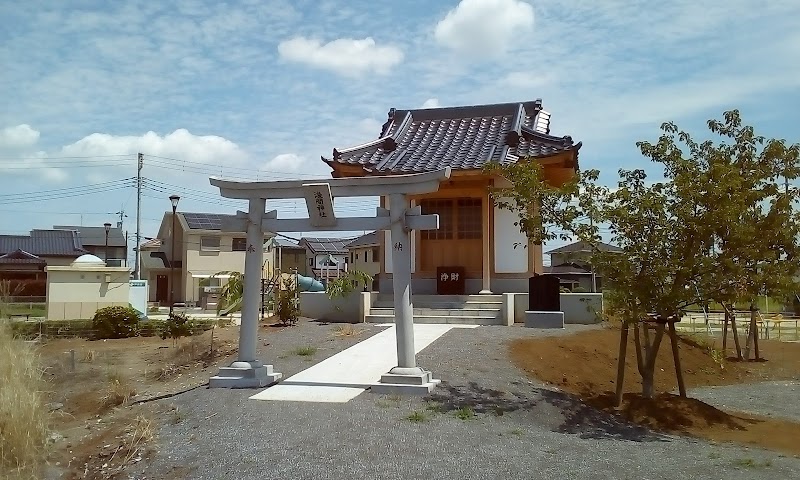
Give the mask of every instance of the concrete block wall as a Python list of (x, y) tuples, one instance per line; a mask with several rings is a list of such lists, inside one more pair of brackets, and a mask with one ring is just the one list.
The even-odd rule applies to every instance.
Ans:
[[(603, 302), (603, 297), (601, 293), (560, 293), (561, 312), (564, 312), (564, 322), (567, 324), (593, 324), (602, 322)], [(525, 323), (525, 312), (528, 307), (528, 293), (514, 293), (512, 294), (505, 294), (513, 297), (514, 314), (514, 321), (518, 323)]]

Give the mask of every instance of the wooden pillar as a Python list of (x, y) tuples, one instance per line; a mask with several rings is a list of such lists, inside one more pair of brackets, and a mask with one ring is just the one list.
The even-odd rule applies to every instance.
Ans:
[(482, 200), (483, 207), (482, 210), (482, 288), (479, 294), (484, 295), (492, 295), (490, 278), (491, 272), (491, 252), (490, 248), (491, 244), (490, 239), (491, 228), (490, 221), (490, 209), (492, 206), (492, 201), (488, 191), (488, 189)]

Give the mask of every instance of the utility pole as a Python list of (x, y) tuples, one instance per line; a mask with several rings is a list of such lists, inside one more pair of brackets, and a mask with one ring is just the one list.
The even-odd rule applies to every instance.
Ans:
[(141, 200), (142, 180), (141, 173), (143, 165), (143, 154), (138, 152), (137, 167), (137, 191), (136, 234), (135, 257), (135, 279), (140, 280), (140, 260), (141, 230), (140, 232), (141, 224)]

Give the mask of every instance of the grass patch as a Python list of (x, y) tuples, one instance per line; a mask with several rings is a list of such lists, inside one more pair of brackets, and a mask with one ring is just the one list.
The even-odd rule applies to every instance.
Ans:
[(124, 404), (136, 393), (126, 377), (116, 370), (110, 370), (107, 375), (108, 382), (101, 397), (101, 406), (105, 408), (110, 408)]
[(523, 430), (516, 428), (518, 429), (514, 429), (509, 432), (511, 435), (520, 436), (524, 434)]
[(4, 324), (0, 323), (0, 478), (40, 478), (45, 459), (48, 430), (48, 413), (44, 404), (42, 374), (38, 358), (34, 351), (22, 341), (12, 337)]
[(426, 417), (424, 413), (419, 411), (414, 411), (414, 412), (407, 416), (406, 419), (411, 422), (414, 423), (421, 423), (425, 421), (426, 421)]
[(356, 328), (351, 324), (343, 324), (338, 326), (334, 330), (334, 335), (342, 337), (351, 337), (360, 335), (364, 331)]
[(444, 413), (444, 411), (443, 407), (440, 403), (434, 402), (430, 402), (432, 403), (427, 404), (424, 410), (434, 413)]
[(475, 414), (472, 408), (468, 406), (464, 406), (454, 412), (457, 419), (463, 420), (469, 420), (474, 418)]
[(317, 351), (317, 348), (312, 346), (305, 346), (303, 347), (299, 347), (294, 350), (294, 353), (299, 356), (304, 356), (309, 357), (315, 355)]
[(772, 466), (771, 461), (768, 460), (762, 463), (760, 463), (751, 458), (747, 458), (743, 459), (738, 459), (733, 462), (736, 467), (743, 468), (762, 468)]

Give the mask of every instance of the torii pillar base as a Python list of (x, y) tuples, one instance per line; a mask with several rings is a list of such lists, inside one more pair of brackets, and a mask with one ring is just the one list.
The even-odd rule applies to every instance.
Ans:
[(381, 376), (380, 383), (371, 386), (371, 392), (379, 394), (408, 395), (427, 395), (442, 381), (432, 378), (432, 373), (417, 367), (407, 368), (399, 367), (395, 367), (388, 373)]
[(264, 365), (257, 361), (246, 362), (238, 361), (233, 363), (228, 367), (221, 367), (217, 376), (209, 378), (209, 388), (257, 388), (266, 387), (276, 383), (282, 378), (282, 374), (274, 371), (272, 365)]

